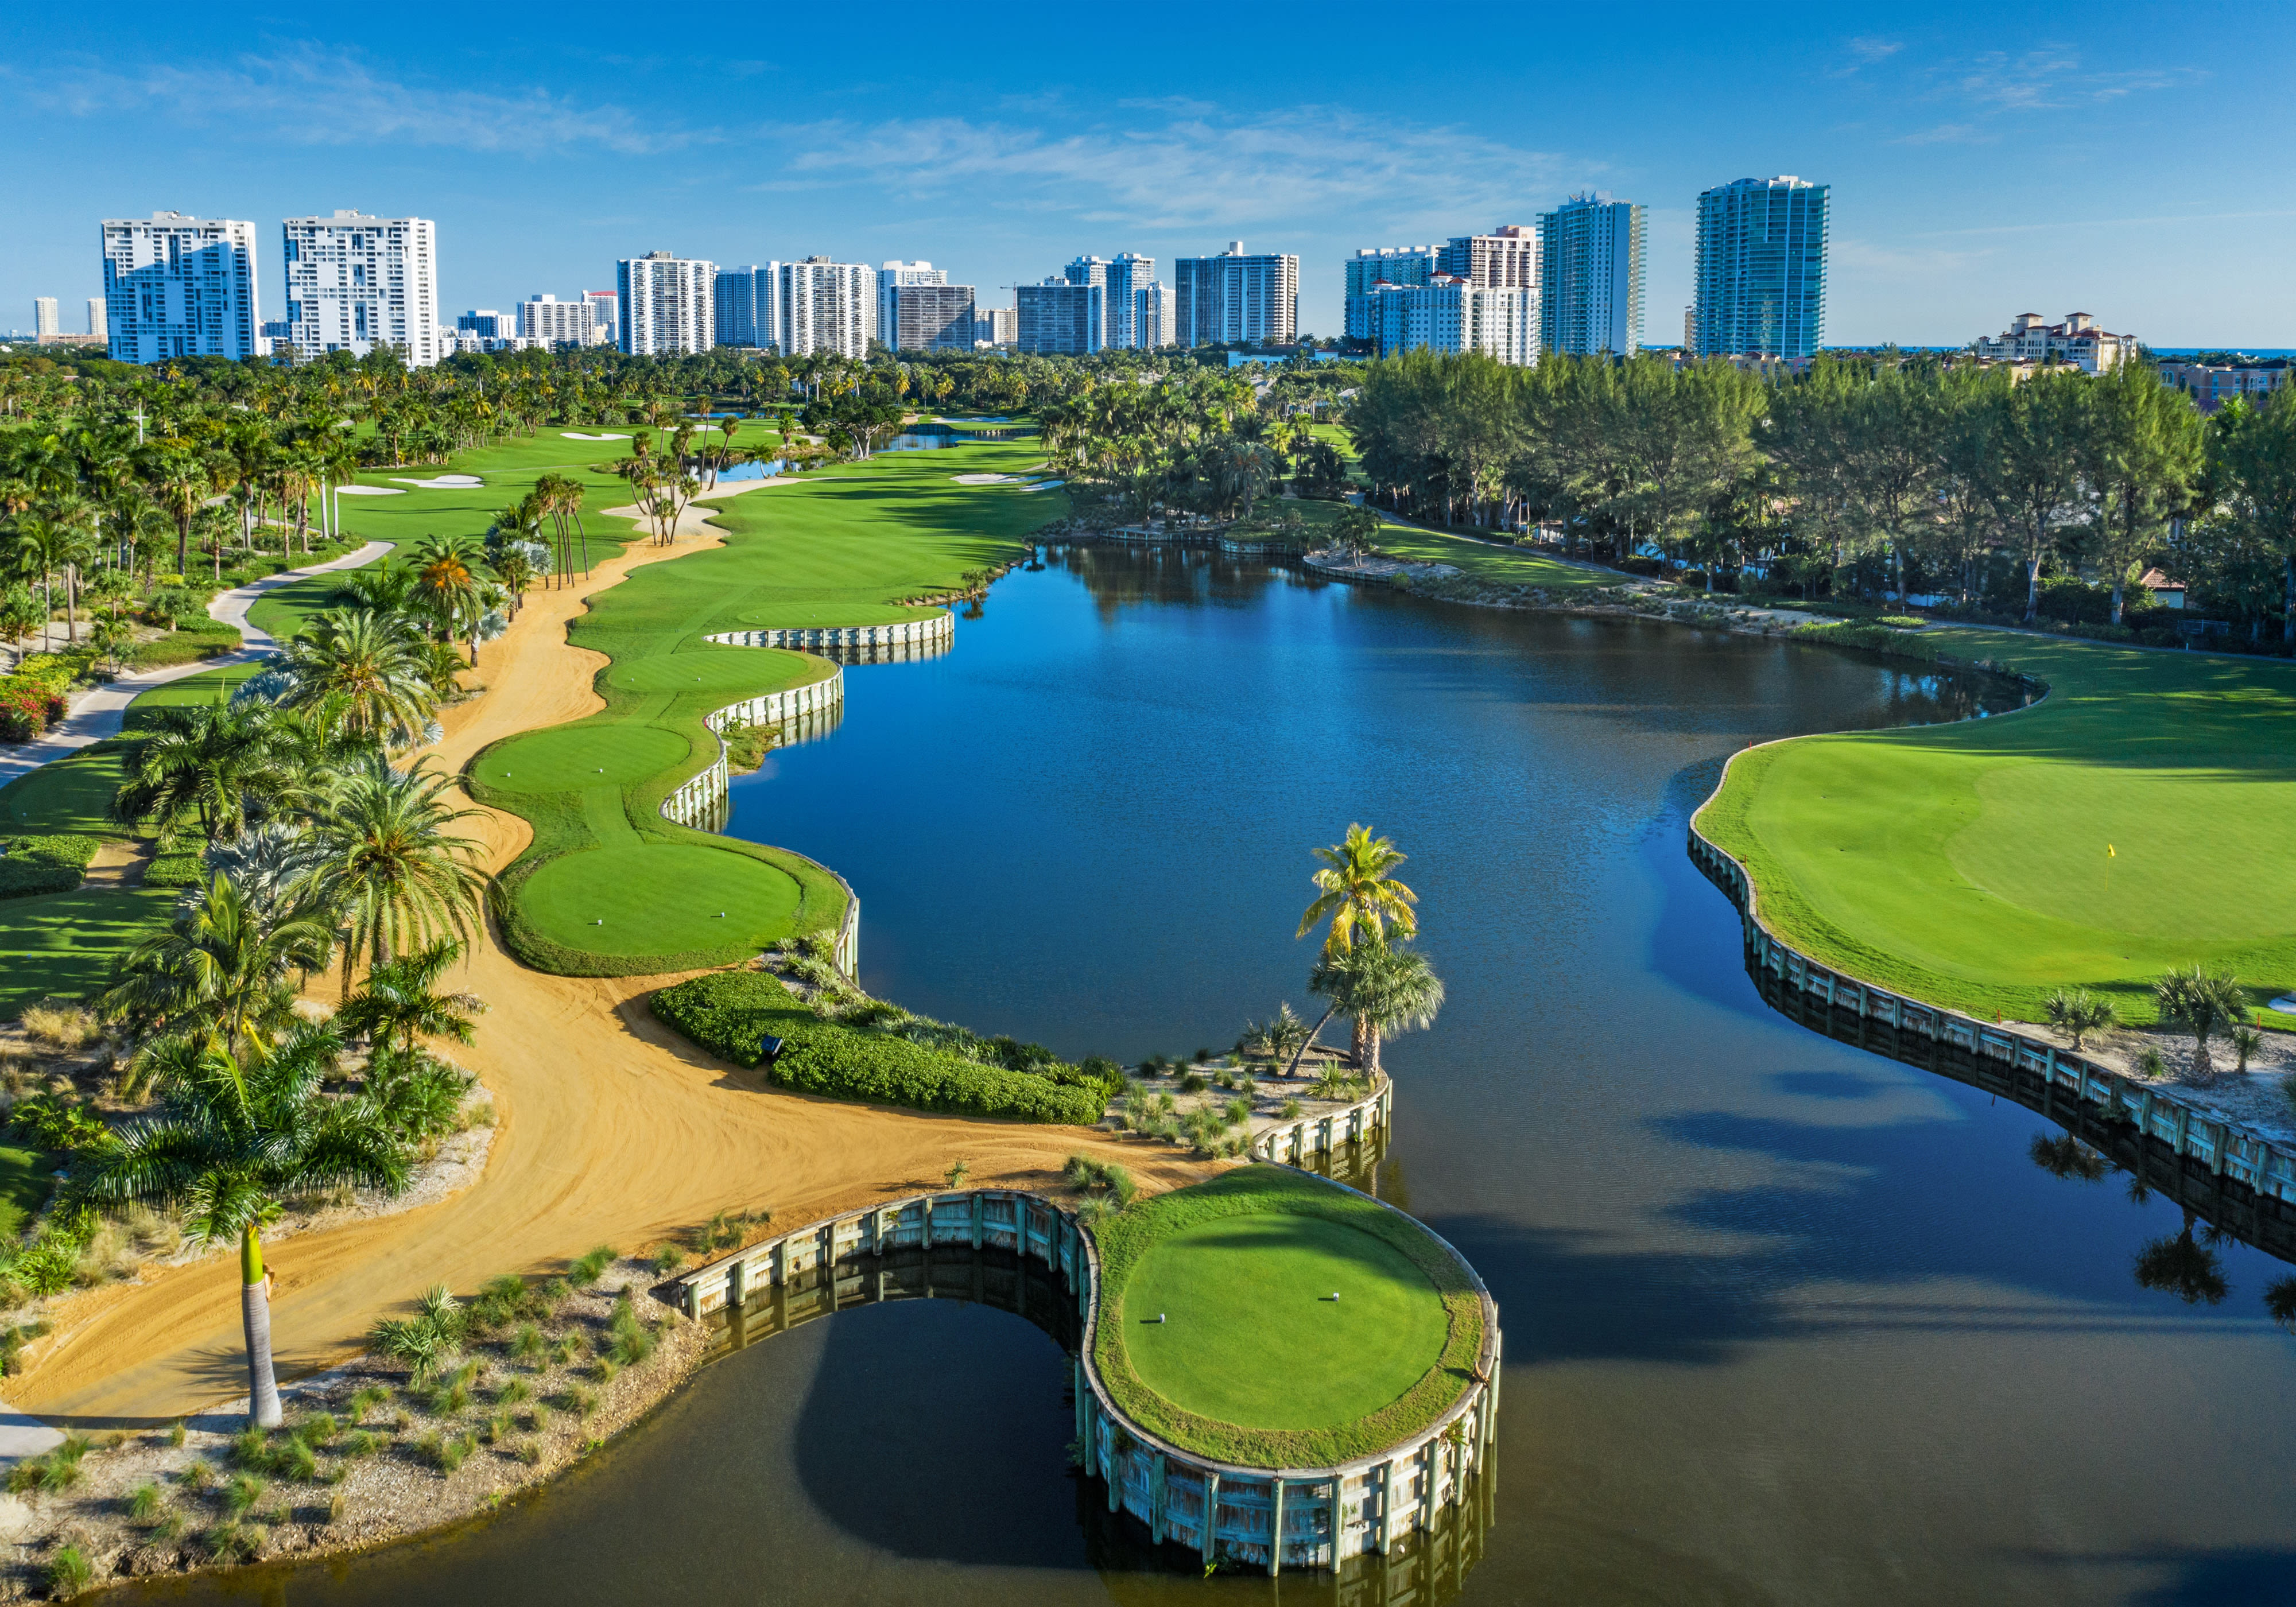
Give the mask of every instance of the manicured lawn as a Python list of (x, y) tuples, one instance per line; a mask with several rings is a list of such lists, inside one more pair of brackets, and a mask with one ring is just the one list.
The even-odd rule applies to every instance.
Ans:
[(833, 673), (826, 660), (804, 653), (709, 644), (708, 635), (746, 629), (874, 623), (929, 614), (934, 606), (914, 601), (957, 589), (967, 572), (996, 569), (1023, 555), (1018, 537), (1067, 512), (1064, 496), (954, 483), (955, 473), (1018, 473), (1042, 456), (1033, 443), (989, 443), (936, 453), (890, 454), (703, 506), (727, 534), (725, 545), (643, 568), (599, 594), (570, 628), (570, 640), (610, 658), (596, 684), (608, 707), (579, 723), (504, 740), (477, 756), (467, 771), (474, 795), (529, 820), (535, 839), (505, 875), (496, 898), (510, 947), (530, 964), (570, 974), (636, 974), (732, 962), (792, 932), (833, 930), (846, 898), (832, 874), (797, 855), (674, 824), (659, 813), (669, 793), (715, 759), (718, 745), (702, 719), (720, 707)]
[(1433, 1424), (1468, 1388), (1482, 1342), (1483, 1307), (1459, 1260), (1410, 1218), (1308, 1174), (1267, 1166), (1238, 1168), (1202, 1184), (1140, 1201), (1094, 1227), (1104, 1293), (1093, 1347), (1095, 1366), (1114, 1401), (1139, 1425), (1190, 1450), (1256, 1468), (1321, 1466), (1377, 1453)]
[(12, 1241), (45, 1202), (53, 1186), (53, 1174), (59, 1159), (53, 1154), (11, 1145), (0, 1145), (0, 1239)]
[[(339, 501), (345, 531), (365, 539), (407, 543), (432, 535), (483, 536), (499, 510), (526, 496), (545, 472), (570, 476), (585, 485), (584, 522), (594, 558), (611, 553), (638, 532), (623, 521), (598, 518), (602, 510), (630, 504), (628, 486), (619, 478), (593, 471), (594, 466), (630, 456), (631, 441), (584, 441), (566, 439), (561, 429), (545, 427), (538, 434), (460, 454), (449, 466), (414, 466), (362, 471), (357, 482), (398, 493), (391, 496), (340, 495)], [(477, 488), (435, 488), (406, 484), (449, 475), (476, 476), (483, 482)], [(737, 444), (763, 439), (763, 425), (751, 422), (736, 439)], [(635, 431), (618, 425), (612, 432), (627, 436)]]
[(1931, 630), (1922, 636), (1957, 657), (2004, 660), (2048, 682), (2051, 694), (2038, 706), (2011, 716), (1947, 726), (1809, 737), (1748, 752), (1733, 766), (1726, 789), (1699, 816), (1702, 830), (1750, 866), (1764, 917), (1786, 940), (1856, 975), (1912, 996), (1977, 1013), (2038, 1020), (2056, 985), (2086, 987), (2111, 995), (2125, 1021), (2153, 1020), (2151, 983), (2169, 968), (2196, 960), (2236, 970), (2259, 1006), (2296, 983), (2296, 667), (2271, 660), (2136, 650), (1969, 630)]
[(1429, 1277), (1398, 1250), (1351, 1226), (1314, 1217), (1274, 1214), (1226, 1218), (1165, 1237), (1144, 1254), (1125, 1290), (1121, 1315), (1133, 1369), (1150, 1389), (1188, 1411), (1255, 1429), (1314, 1430), (1367, 1415), (1400, 1397), (1438, 1362), (1447, 1330), (1443, 1306)]
[(1496, 584), (1563, 590), (1620, 585), (1631, 578), (1611, 571), (1565, 562), (1530, 548), (1518, 547), (1390, 523), (1382, 529), (1376, 545), (1381, 553), (1417, 562), (1440, 562), (1456, 566), (1470, 578)]

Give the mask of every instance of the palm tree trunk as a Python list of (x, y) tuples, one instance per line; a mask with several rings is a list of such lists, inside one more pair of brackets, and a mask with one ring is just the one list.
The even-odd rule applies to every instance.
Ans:
[(278, 1427), (283, 1419), (273, 1364), (269, 1300), (271, 1283), (263, 1267), (260, 1242), (256, 1227), (251, 1223), (242, 1230), (242, 1316), (247, 1349), (250, 1390), (249, 1422), (254, 1426), (266, 1430)]
[(1337, 1010), (1336, 1003), (1329, 1005), (1310, 1031), (1302, 1040), (1287, 1066), (1284, 1074), (1287, 1078), (1295, 1077), (1307, 1048), (1314, 1044), (1321, 1030)]

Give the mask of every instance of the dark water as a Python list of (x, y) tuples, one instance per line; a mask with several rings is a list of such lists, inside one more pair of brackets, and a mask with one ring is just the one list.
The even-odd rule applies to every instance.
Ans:
[[(1234, 560), (1091, 549), (1002, 581), (942, 659), (848, 669), (845, 721), (734, 786), (734, 831), (796, 847), (840, 868), (862, 895), (865, 980), (914, 1009), (1082, 1053), (1136, 1055), (1224, 1044), (1286, 996), (1304, 1007), (1308, 849), (1361, 819), (1398, 839), (1451, 1001), (1436, 1028), (1393, 1045), (1398, 1122), (1379, 1182), (1472, 1259), (1502, 1305), (1508, 1358), (1492, 1526), (1415, 1601), (1484, 1603), (2296, 1601), (2296, 1343), (2269, 1325), (2258, 1296), (2285, 1267), (2234, 1242), (2213, 1249), (2230, 1294), (2193, 1306), (2134, 1281), (2139, 1249), (2182, 1226), (2162, 1198), (2047, 1175), (2027, 1154), (2049, 1124), (2016, 1106), (1805, 1030), (1767, 1009), (1742, 966), (1735, 915), (1683, 854), (1684, 823), (1734, 746), (1775, 735), (1968, 713), (1974, 693), (1866, 660), (1657, 626), (1516, 617), (1330, 586)], [(344, 1603), (644, 1601), (904, 1603), (1273, 1603), (1274, 1584), (1163, 1572), (1110, 1530), (1062, 1464), (1070, 1426), (1060, 1346), (1009, 1309), (941, 1297), (849, 1311), (752, 1344), (714, 1367), (594, 1464), (476, 1531), (357, 1561), (167, 1588), (163, 1595)], [(1285, 1577), (1280, 1594), (1329, 1600), (1327, 1576)]]

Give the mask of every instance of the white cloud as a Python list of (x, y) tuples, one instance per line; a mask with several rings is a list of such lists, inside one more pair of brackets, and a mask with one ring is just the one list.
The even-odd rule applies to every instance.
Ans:
[(1841, 48), (1844, 63), (1829, 70), (1828, 76), (1837, 78), (1852, 76), (1864, 67), (1874, 64), (1897, 54), (1905, 48), (1902, 42), (1873, 37), (1857, 37), (1846, 40)]
[(512, 94), (424, 87), (378, 76), (353, 53), (307, 47), (266, 54), (247, 54), (229, 63), (64, 70), (18, 83), (24, 100), (77, 117), (111, 111), (159, 112), (187, 125), (227, 127), (262, 138), (316, 144), (349, 144), (384, 141), (482, 152), (533, 154), (574, 145), (594, 145), (632, 155), (660, 152), (695, 143), (693, 135), (653, 123), (618, 106), (586, 106), (538, 87)]
[(2054, 111), (2103, 103), (2132, 94), (2189, 86), (2207, 77), (2202, 70), (2186, 67), (2161, 67), (2117, 71), (2087, 70), (2076, 52), (2065, 46), (2046, 46), (2015, 55), (1997, 52), (1980, 55), (1949, 79), (1950, 92), (1981, 107), (1999, 111)]
[(1068, 131), (957, 118), (895, 119), (873, 124), (817, 123), (770, 132), (790, 177), (842, 183), (857, 175), (909, 196), (947, 195), (952, 183), (975, 186), (984, 197), (1013, 209), (1069, 211), (1093, 220), (1149, 228), (1270, 225), (1355, 216), (1368, 228), (1409, 226), (1439, 218), (1530, 223), (1532, 204), (1556, 189), (1560, 159), (1456, 128), (1422, 126), (1326, 107), (1303, 106), (1238, 117), (1220, 117), (1198, 105), (1166, 102), (1162, 120), (1095, 125)]

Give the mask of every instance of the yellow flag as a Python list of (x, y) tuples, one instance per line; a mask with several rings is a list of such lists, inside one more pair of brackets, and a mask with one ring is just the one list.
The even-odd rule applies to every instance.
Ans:
[(2117, 857), (2117, 854), (2112, 845), (2108, 843), (2108, 857)]

